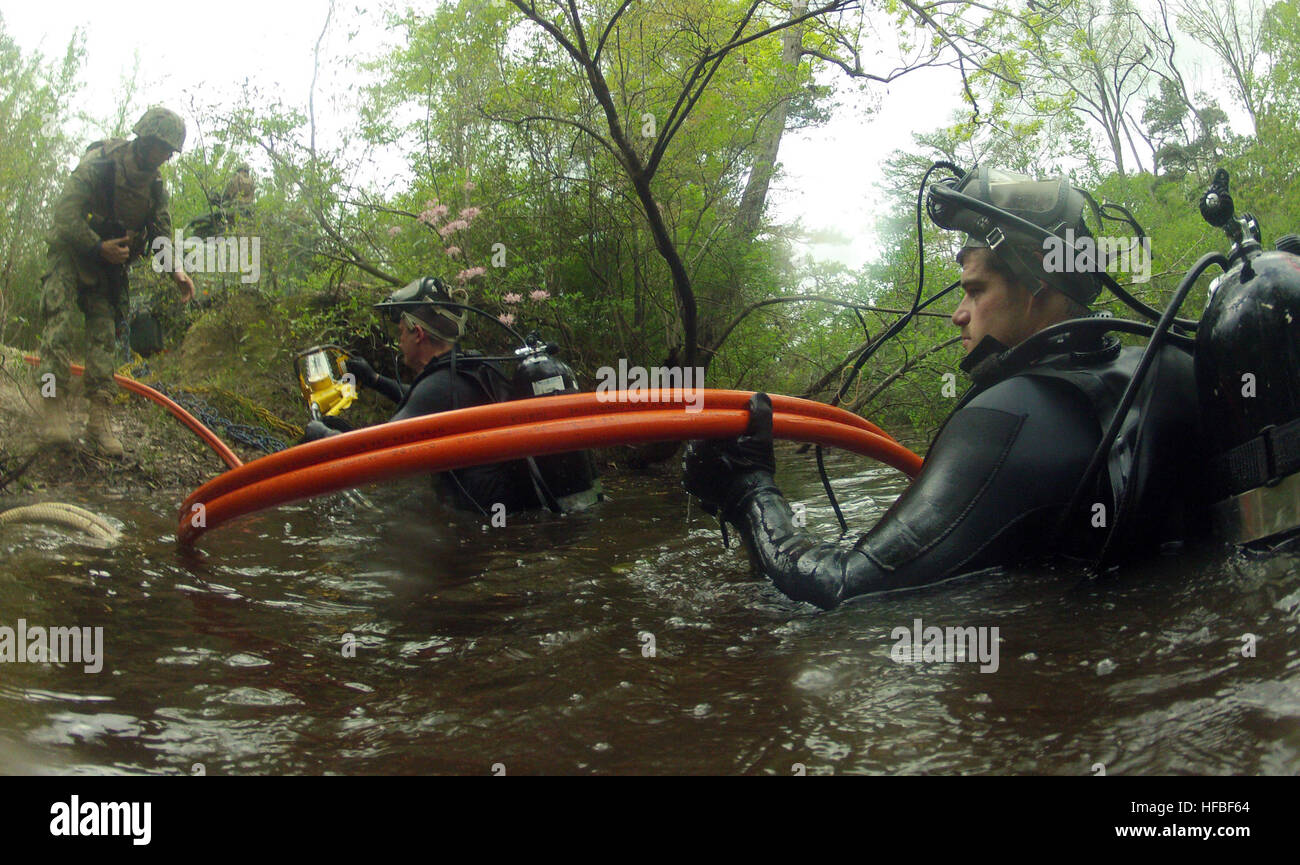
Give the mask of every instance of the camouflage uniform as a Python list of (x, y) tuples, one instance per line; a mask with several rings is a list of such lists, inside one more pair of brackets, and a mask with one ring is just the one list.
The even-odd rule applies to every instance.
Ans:
[(251, 206), (255, 198), (255, 186), (250, 174), (250, 168), (245, 164), (241, 164), (225, 188), (222, 201), (225, 206), (233, 208)]
[[(48, 274), (44, 279), (41, 303), (45, 326), (40, 348), (41, 364), (36, 375), (53, 374), (58, 393), (65, 393), (77, 311), (84, 312), (86, 329), (86, 395), (107, 400), (117, 389), (112, 377), (116, 319), (125, 313), (129, 298), (127, 267), (149, 249), (154, 236), (169, 236), (172, 229), (168, 195), (156, 171), (146, 171), (136, 166), (134, 143), (117, 139), (92, 146), (66, 182), (54, 208), (54, 225), (48, 237)], [(138, 233), (126, 265), (114, 266), (100, 258), (100, 243), (129, 231)]]

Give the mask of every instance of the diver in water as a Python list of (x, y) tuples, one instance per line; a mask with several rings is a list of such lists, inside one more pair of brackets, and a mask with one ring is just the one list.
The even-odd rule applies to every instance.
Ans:
[[(461, 349), (458, 344), (465, 331), (466, 311), (442, 304), (464, 305), (463, 291), (454, 298), (437, 278), (422, 278), (392, 293), (386, 301), (375, 306), (397, 327), (397, 340), (403, 364), (416, 376), (409, 386), (377, 373), (366, 360), (354, 357), (346, 361), (347, 370), (356, 377), (358, 387), (371, 388), (398, 405), (389, 422), (451, 410), (489, 404), (503, 398), (493, 377), (501, 375), (486, 362), (475, 359), (475, 354)], [(439, 474), (440, 489), (457, 508), (487, 514), (499, 503), (509, 514), (539, 506), (525, 462), (515, 461), (470, 467)], [(309, 423), (302, 441), (311, 441), (351, 429), (343, 420), (328, 418), (330, 425), (316, 419)]]
[[(684, 487), (710, 511), (737, 528), (757, 568), (789, 597), (828, 609), (856, 595), (914, 587), (1050, 554), (1089, 556), (1107, 548), (1113, 556), (1174, 547), (1200, 530), (1205, 508), (1193, 479), (1203, 459), (1192, 357), (1172, 343), (1161, 346), (1128, 411), (1110, 456), (1086, 488), (1080, 484), (1139, 362), (1142, 348), (1125, 348), (1096, 328), (1069, 342), (1033, 336), (1056, 324), (1086, 316), (1102, 287), (1094, 272), (1066, 272), (1045, 263), (1045, 240), (976, 219), (958, 258), (964, 296), (951, 318), (967, 354), (961, 366), (974, 382), (934, 439), (920, 474), (873, 528), (850, 547), (819, 540), (794, 525), (792, 510), (774, 481), (771, 402), (764, 393), (751, 398), (748, 431), (737, 439), (694, 442), (686, 449)], [(1061, 181), (1040, 181), (986, 167), (967, 176), (966, 195), (1015, 211), (1059, 238), (1088, 236), (1081, 193)]]

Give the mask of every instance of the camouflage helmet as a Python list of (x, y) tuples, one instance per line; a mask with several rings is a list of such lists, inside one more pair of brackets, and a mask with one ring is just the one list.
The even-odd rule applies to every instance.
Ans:
[(186, 133), (184, 121), (180, 116), (164, 107), (155, 106), (148, 109), (131, 130), (139, 137), (155, 137), (167, 144), (175, 151), (180, 151), (183, 146)]

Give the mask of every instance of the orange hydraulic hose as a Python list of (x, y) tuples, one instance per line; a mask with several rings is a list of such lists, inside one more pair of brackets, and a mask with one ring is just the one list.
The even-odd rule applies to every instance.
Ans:
[[(178, 541), (189, 546), (205, 531), (252, 512), (292, 501), (420, 471), (434, 472), (532, 455), (542, 455), (599, 446), (734, 436), (744, 431), (749, 416), (746, 410), (709, 408), (694, 414), (675, 409), (616, 411), (458, 433), (341, 457), (275, 474), (216, 496), (207, 496), (214, 481), (199, 489), (184, 504), (179, 515)], [(900, 445), (853, 424), (774, 411), (773, 425), (775, 437), (834, 446), (873, 456), (914, 475), (920, 468), (920, 458)], [(498, 407), (486, 406), (471, 411)]]
[[(370, 427), (339, 436), (322, 439), (259, 458), (237, 471), (224, 473), (191, 495), (182, 506), (185, 513), (196, 500), (211, 501), (228, 491), (277, 474), (347, 456), (448, 435), (490, 429), (511, 424), (523, 424), (595, 414), (605, 414), (694, 405), (725, 409), (745, 409), (753, 392), (705, 389), (690, 394), (679, 389), (650, 391), (552, 395), (445, 412)], [(774, 413), (799, 414), (854, 426), (890, 440), (895, 441), (874, 424), (853, 413), (818, 402), (780, 395), (771, 395)]]
[[(232, 469), (241, 467), (243, 463), (226, 444), (219, 439), (212, 431), (175, 402), (152, 388), (128, 377), (114, 374), (113, 378), (118, 384), (126, 389), (151, 400), (167, 409), (206, 444)], [(73, 375), (84, 375), (84, 366), (70, 363), (70, 369)], [(23, 358), (29, 365), (36, 366), (41, 362), (38, 357), (28, 355)]]

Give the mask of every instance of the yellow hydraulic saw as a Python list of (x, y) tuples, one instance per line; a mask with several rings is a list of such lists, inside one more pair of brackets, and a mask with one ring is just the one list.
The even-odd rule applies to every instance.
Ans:
[(342, 348), (332, 345), (311, 347), (298, 354), (294, 362), (294, 369), (302, 394), (308, 402), (312, 420), (320, 420), (322, 416), (335, 416), (348, 407), (358, 396), (355, 376), (346, 372), (345, 363), (349, 356)]

